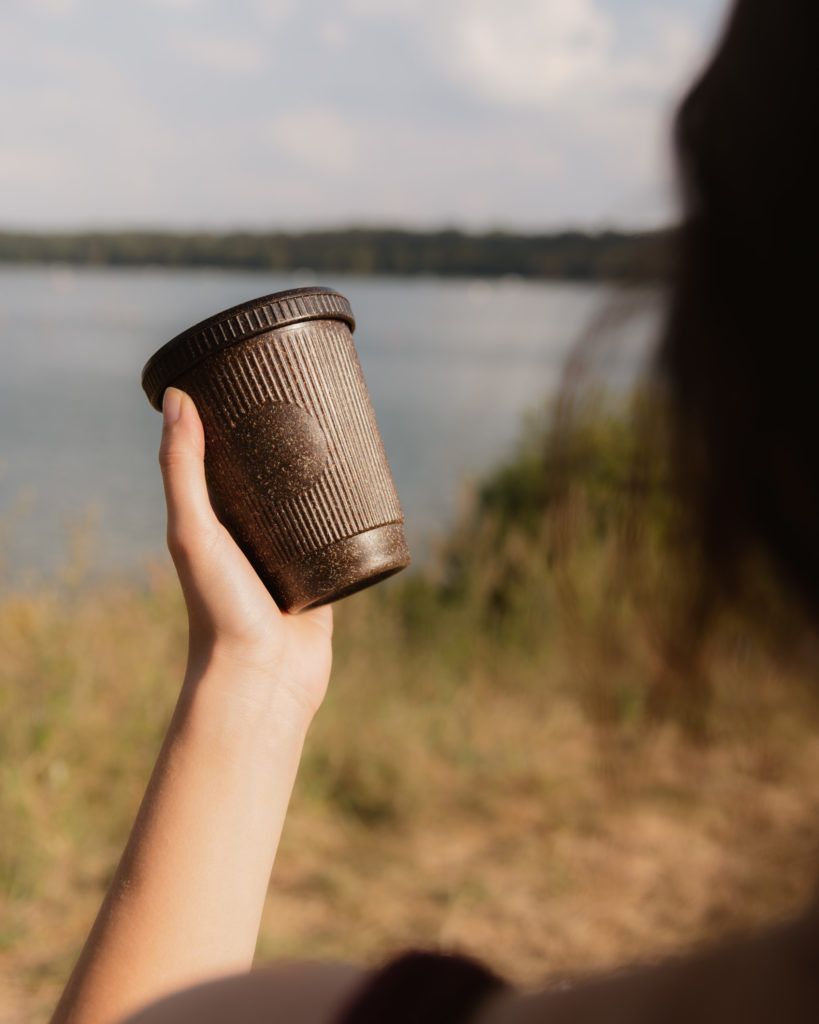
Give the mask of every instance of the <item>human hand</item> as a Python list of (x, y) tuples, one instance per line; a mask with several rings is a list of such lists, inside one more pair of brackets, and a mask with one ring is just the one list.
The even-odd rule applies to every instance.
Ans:
[(163, 404), (163, 432), (159, 455), (168, 512), (167, 541), (183, 590), (189, 618), (188, 685), (213, 666), (226, 670), (221, 674), (234, 698), (253, 711), (269, 705), (273, 698), (282, 696), (312, 718), (326, 692), (331, 664), (332, 610), (328, 605), (293, 616), (280, 611), (250, 563), (212, 509), (207, 489), (204, 468), (205, 436), (193, 399), (178, 388), (167, 388)]

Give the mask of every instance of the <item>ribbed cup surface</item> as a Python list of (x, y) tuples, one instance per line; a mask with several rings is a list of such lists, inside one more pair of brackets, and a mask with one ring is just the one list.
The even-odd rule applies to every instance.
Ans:
[[(401, 526), (403, 517), (348, 323), (353, 319), (316, 319), (314, 312), (301, 321), (263, 330), (190, 359), (187, 370), (173, 364), (184, 357), (167, 345), (147, 365), (144, 386), (157, 405), (168, 383), (183, 389), (195, 400), (206, 434), (206, 472), (215, 508), (282, 607), (292, 611), (342, 596), (403, 568), (410, 561)], [(148, 373), (162, 352), (173, 379), (158, 379)], [(194, 335), (196, 327), (179, 339)]]

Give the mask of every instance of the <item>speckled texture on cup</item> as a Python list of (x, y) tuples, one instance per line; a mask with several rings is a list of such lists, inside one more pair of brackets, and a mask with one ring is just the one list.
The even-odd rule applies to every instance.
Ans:
[(323, 288), (303, 288), (268, 295), (214, 315), (172, 339), (152, 356), (143, 370), (142, 385), (152, 405), (160, 410), (165, 387), (177, 386), (193, 397), (203, 422), (206, 439), (206, 475), (214, 507), (281, 608), (291, 613), (336, 600), (385, 578), (410, 564), (401, 510), (352, 337), (354, 321), (348, 301), (337, 292)]

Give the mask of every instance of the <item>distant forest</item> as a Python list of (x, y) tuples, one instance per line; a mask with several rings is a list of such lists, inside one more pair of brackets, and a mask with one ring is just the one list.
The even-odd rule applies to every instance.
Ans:
[(667, 264), (671, 231), (632, 233), (613, 231), (590, 233), (578, 231), (530, 235), (501, 232), (473, 234), (457, 230), (415, 231), (392, 229), (347, 229), (293, 233), (281, 232), (177, 233), (154, 231), (123, 231), (72, 233), (40, 233), (0, 232), (0, 262), (125, 266), (210, 267), (283, 271), (305, 269), (362, 274), (466, 276), (517, 275), (530, 278), (648, 280), (661, 276)]

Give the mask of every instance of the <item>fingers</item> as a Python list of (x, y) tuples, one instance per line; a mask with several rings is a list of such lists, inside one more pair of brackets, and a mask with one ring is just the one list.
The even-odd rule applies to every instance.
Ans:
[(188, 565), (204, 556), (218, 538), (219, 524), (211, 506), (206, 484), (204, 465), (205, 440), (201, 422), (192, 399), (183, 391), (171, 387), (166, 390), (163, 402), (163, 431), (159, 454), (167, 508), (167, 537), (169, 550), (177, 566)]
[[(168, 547), (178, 572), (190, 611), (229, 625), (228, 633), (246, 634), (248, 624), (258, 619), (257, 606), (261, 597), (266, 619), (276, 607), (250, 563), (220, 523), (211, 506), (204, 469), (205, 440), (203, 426), (193, 401), (184, 391), (171, 387), (165, 391), (163, 402), (163, 432), (159, 452), (167, 509), (167, 537)], [(295, 617), (292, 628), (305, 636), (332, 636), (333, 616), (329, 605), (308, 610)]]

